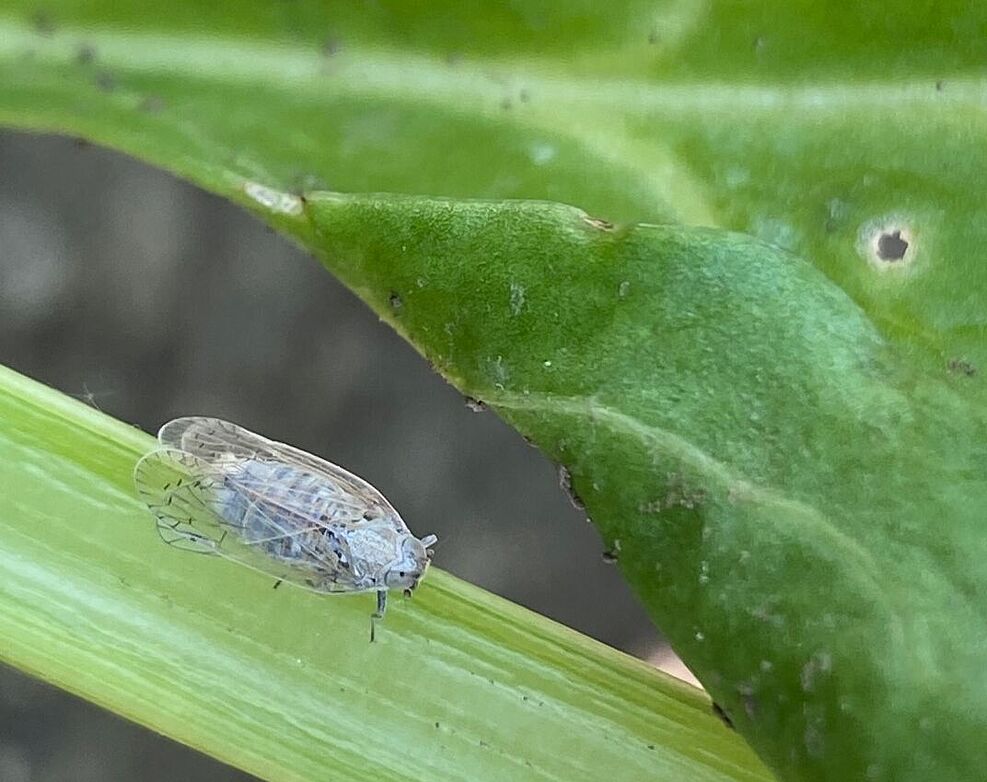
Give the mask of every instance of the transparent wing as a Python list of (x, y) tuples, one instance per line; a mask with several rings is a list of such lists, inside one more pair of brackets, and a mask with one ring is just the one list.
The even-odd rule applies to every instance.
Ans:
[[(264, 574), (320, 593), (358, 591), (350, 573), (331, 549), (312, 545), (310, 541), (319, 531), (319, 525), (298, 524), (288, 528), (273, 515), (257, 507), (253, 508), (248, 539), (246, 528), (223, 517), (218, 511), (228, 499), (222, 472), (194, 455), (165, 447), (145, 455), (135, 466), (134, 479), (139, 495), (156, 518), (158, 532), (165, 542), (182, 550), (223, 556)], [(270, 553), (288, 550), (298, 552), (288, 560)]]
[(353, 509), (358, 512), (351, 521), (358, 525), (364, 510), (378, 508), (396, 531), (408, 533), (408, 529), (396, 510), (377, 489), (365, 480), (332, 463), (289, 445), (267, 439), (235, 424), (218, 419), (205, 417), (184, 417), (167, 422), (159, 431), (158, 438), (163, 446), (189, 453), (209, 464), (221, 467), (233, 460), (259, 460), (288, 464), (320, 477), (337, 488), (341, 496), (350, 498)]

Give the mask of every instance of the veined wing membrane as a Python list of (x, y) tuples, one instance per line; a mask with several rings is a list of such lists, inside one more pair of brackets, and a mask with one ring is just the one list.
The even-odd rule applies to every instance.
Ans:
[(189, 453), (209, 463), (219, 466), (231, 459), (256, 459), (288, 464), (323, 478), (342, 489), (344, 493), (357, 499), (354, 508), (365, 502), (359, 510), (376, 506), (383, 509), (385, 515), (400, 533), (408, 530), (395, 509), (378, 490), (365, 480), (332, 463), (286, 444), (270, 440), (229, 422), (209, 417), (185, 417), (170, 421), (161, 428), (157, 436), (163, 446)]
[[(255, 506), (253, 510), (251, 540), (244, 539), (245, 528), (223, 517), (218, 511), (228, 499), (222, 471), (191, 454), (170, 448), (163, 448), (147, 454), (135, 466), (134, 479), (141, 497), (156, 517), (158, 530), (163, 540), (179, 549), (223, 556), (264, 574), (317, 592), (350, 591), (345, 584), (325, 583), (325, 573), (339, 571), (338, 562), (322, 561), (327, 553), (320, 554), (304, 543), (304, 536), (318, 528), (301, 526), (289, 530), (280, 525), (270, 514)], [(307, 557), (285, 560), (271, 554), (272, 542), (295, 538), (301, 542)]]

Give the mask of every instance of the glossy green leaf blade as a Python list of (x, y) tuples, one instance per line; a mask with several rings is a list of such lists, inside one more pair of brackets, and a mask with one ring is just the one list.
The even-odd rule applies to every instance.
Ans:
[[(170, 4), (165, 13), (151, 4), (65, 2), (48, 11), (27, 0), (0, 2), (0, 121), (15, 126), (75, 133), (124, 149), (227, 195), (243, 178), (292, 191), (401, 192), (463, 197), (541, 198), (574, 204), (610, 220), (666, 220), (739, 229), (802, 254), (845, 288), (886, 334), (910, 346), (926, 367), (965, 373), (987, 365), (982, 275), (971, 250), (987, 241), (987, 216), (978, 193), (987, 170), (983, 147), (984, 88), (980, 75), (987, 11), (964, 3), (872, 12), (831, 2), (717, 4), (710, 7), (673, 2), (657, 6), (633, 2), (544, 8), (539, 4), (430, 4), (429, 13), (397, 3), (293, 3), (289, 8), (254, 2), (205, 9), (193, 2)], [(904, 259), (882, 262), (873, 251), (882, 235), (907, 239)], [(985, 400), (980, 383), (967, 391)]]
[(458, 385), (491, 405), (571, 471), (573, 487), (660, 625), (741, 730), (790, 778), (837, 778), (865, 773), (892, 780), (945, 773), (970, 778), (984, 759), (977, 738), (984, 723), (984, 608), (973, 598), (983, 586), (982, 508), (987, 507), (987, 433), (982, 409), (968, 403), (958, 379), (929, 377), (912, 370), (848, 297), (808, 263), (745, 236), (673, 226), (612, 227), (570, 207), (532, 202), (458, 202), (421, 198), (311, 194), (304, 207), (331, 268), (373, 305)]
[[(976, 251), (985, 242), (982, 70), (984, 11), (968, 4), (859, 6), (820, 2), (571, 6), (432, 3), (427, 15), (396, 3), (239, 3), (236, 10), (68, 2), (44, 17), (30, 4), (5, 2), (0, 17), (0, 121), (20, 127), (78, 133), (156, 162), (255, 209), (313, 249), (468, 393), (481, 396), (573, 471), (576, 488), (660, 625), (765, 757), (789, 778), (924, 778), (980, 770), (984, 695), (982, 637), (984, 456), (985, 276)], [(668, 220), (739, 229), (789, 249), (816, 267), (730, 235), (644, 227), (609, 231), (564, 208), (528, 204), (482, 205), (310, 196), (308, 206), (287, 194), (328, 190), (563, 200), (611, 221)], [(881, 257), (886, 242), (907, 244), (901, 258)]]
[(764, 780), (770, 777), (740, 740), (715, 718), (704, 695), (636, 661), (434, 569), (412, 601), (396, 601), (372, 646), (368, 640), (371, 597), (325, 598), (287, 587), (274, 592), (271, 580), (220, 559), (179, 552), (162, 544), (130, 485), (136, 457), (154, 443), (150, 437), (5, 369), (0, 374), (0, 658), (263, 778), (281, 780), (587, 779)]

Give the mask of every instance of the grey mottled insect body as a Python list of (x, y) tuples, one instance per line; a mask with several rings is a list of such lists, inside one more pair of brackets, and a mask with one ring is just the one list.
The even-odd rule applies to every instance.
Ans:
[(427, 570), (435, 537), (416, 538), (384, 497), (368, 483), (337, 466), (295, 448), (268, 440), (231, 423), (207, 418), (182, 418), (167, 423), (158, 434), (161, 447), (141, 458), (134, 471), (138, 491), (156, 517), (159, 532), (165, 541), (181, 549), (225, 556), (251, 568), (320, 593), (378, 592), (377, 619), (384, 615), (387, 589), (413, 590)]

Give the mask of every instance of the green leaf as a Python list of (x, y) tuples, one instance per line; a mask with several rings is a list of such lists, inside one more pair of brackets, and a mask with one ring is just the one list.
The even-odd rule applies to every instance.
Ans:
[[(427, 15), (400, 4), (243, 3), (235, 10), (171, 4), (162, 9), (79, 2), (42, 19), (33, 6), (6, 2), (0, 13), (0, 123), (77, 134), (135, 153), (255, 210), (317, 254), (466, 393), (483, 399), (571, 471), (573, 487), (661, 628), (756, 749), (786, 779), (976, 778), (984, 764), (979, 738), (986, 718), (982, 509), (987, 499), (984, 385), (977, 370), (987, 362), (983, 266), (976, 257), (987, 227), (980, 195), (986, 167), (980, 141), (984, 12), (972, 6), (849, 8), (837, 3), (652, 4), (430, 4)], [(675, 222), (745, 231), (776, 246), (719, 230), (641, 224)], [(541, 199), (578, 204), (576, 208), (506, 198)], [(420, 197), (340, 195), (389, 191)]]
[(154, 445), (153, 438), (5, 369), (0, 373), (0, 658), (119, 713), (264, 778), (281, 780), (580, 779), (637, 779), (768, 780), (753, 754), (713, 716), (705, 695), (643, 664), (433, 568), (412, 601), (394, 602), (374, 644), (368, 642), (372, 597), (325, 598), (287, 587), (273, 592), (272, 580), (217, 558), (196, 556), (161, 545), (146, 508), (134, 496), (131, 473), (138, 456)]

